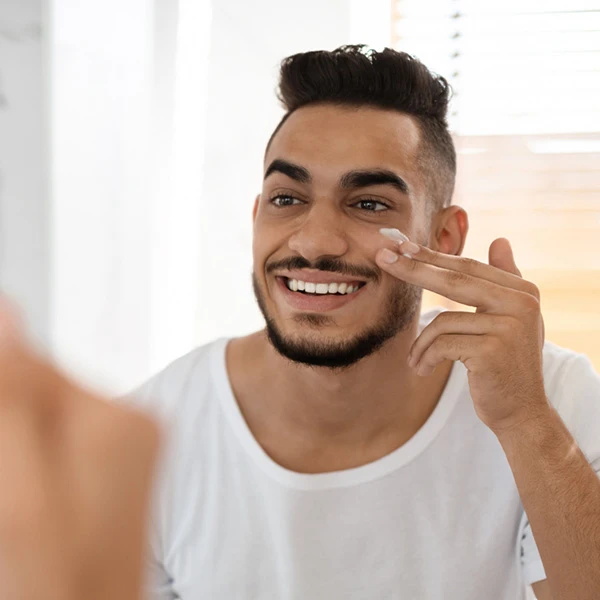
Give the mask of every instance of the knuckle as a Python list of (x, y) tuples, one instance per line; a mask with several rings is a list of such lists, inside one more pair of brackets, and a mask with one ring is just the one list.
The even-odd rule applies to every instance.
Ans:
[(440, 337), (434, 340), (424, 352), (422, 358), (424, 361), (429, 362), (439, 353), (440, 347)]
[(408, 270), (412, 272), (415, 272), (422, 268), (419, 262), (415, 260), (409, 260), (408, 263)]
[(527, 282), (526, 290), (525, 291), (539, 301), (541, 296), (540, 290), (536, 284), (529, 282)]
[(524, 313), (528, 314), (540, 312), (540, 300), (536, 297), (528, 293), (523, 293), (521, 301)]
[(460, 271), (449, 270), (446, 274), (445, 277), (448, 284), (454, 287), (464, 286), (470, 279), (468, 275)]
[(466, 273), (472, 274), (477, 271), (480, 263), (474, 259), (469, 257), (462, 257), (462, 256), (458, 258), (461, 269), (463, 271)]

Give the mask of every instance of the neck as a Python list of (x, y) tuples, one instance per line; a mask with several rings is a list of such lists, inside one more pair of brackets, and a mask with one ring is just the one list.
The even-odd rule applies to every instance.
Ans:
[(344, 370), (336, 370), (293, 363), (279, 354), (268, 341), (264, 332), (231, 341), (228, 350), (228, 368), (234, 391), (248, 425), (263, 448), (278, 462), (295, 470), (310, 472), (347, 468), (375, 460), (400, 446), (413, 436), (424, 423), (435, 407), (447, 380), (451, 366), (450, 362), (442, 364), (428, 377), (419, 377), (406, 363), (408, 352), (417, 334), (418, 320), (387, 343), (379, 351)]

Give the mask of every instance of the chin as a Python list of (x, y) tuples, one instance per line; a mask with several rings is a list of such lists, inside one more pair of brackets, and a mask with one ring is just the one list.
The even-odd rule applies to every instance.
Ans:
[[(270, 342), (278, 353), (292, 362), (305, 365), (335, 369), (349, 368), (377, 352), (398, 333), (397, 328), (388, 328), (374, 327), (355, 334), (349, 334), (347, 329), (334, 331), (329, 326), (327, 331), (323, 331), (313, 325), (310, 332), (308, 326), (295, 333), (287, 333), (282, 331), (272, 319), (267, 319), (266, 333)], [(322, 315), (307, 315), (311, 317)]]
[(369, 317), (374, 320), (370, 326), (363, 325), (360, 330), (353, 332), (353, 328), (324, 313), (296, 313), (283, 317), (268, 308), (258, 283), (254, 279), (254, 290), (259, 307), (265, 319), (267, 338), (278, 353), (293, 362), (306, 365), (336, 369), (348, 368), (379, 351), (385, 344), (399, 333), (409, 327), (420, 310), (421, 290), (405, 284), (396, 288), (381, 306), (381, 312), (377, 318), (373, 317), (375, 311), (369, 311)]

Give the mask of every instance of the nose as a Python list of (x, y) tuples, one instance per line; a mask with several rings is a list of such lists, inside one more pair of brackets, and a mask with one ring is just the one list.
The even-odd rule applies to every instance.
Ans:
[(340, 227), (340, 221), (341, 217), (334, 207), (328, 206), (323, 202), (320, 207), (315, 203), (299, 227), (289, 239), (288, 244), (290, 249), (312, 262), (324, 256), (337, 257), (344, 255), (348, 249), (346, 238)]

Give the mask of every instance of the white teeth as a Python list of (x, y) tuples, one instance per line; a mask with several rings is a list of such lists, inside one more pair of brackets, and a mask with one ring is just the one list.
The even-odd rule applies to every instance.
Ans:
[(318, 294), (322, 295), (329, 294), (349, 294), (359, 290), (360, 284), (350, 285), (344, 282), (342, 283), (314, 283), (293, 279), (288, 279), (286, 283), (287, 287), (292, 291), (303, 291), (310, 294)]

